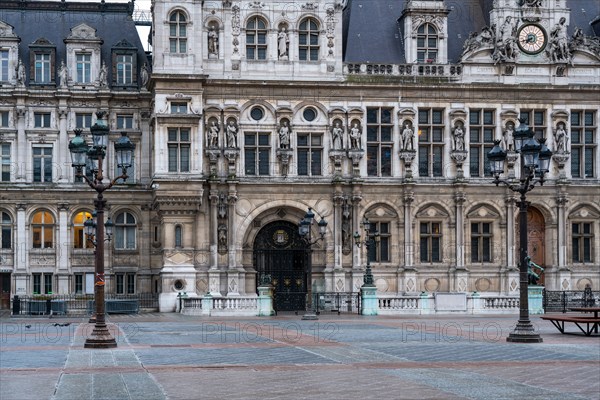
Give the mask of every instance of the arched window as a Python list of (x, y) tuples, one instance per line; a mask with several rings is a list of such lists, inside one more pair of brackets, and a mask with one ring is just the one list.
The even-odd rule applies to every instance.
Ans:
[(92, 214), (88, 212), (83, 211), (76, 214), (73, 220), (73, 247), (77, 249), (89, 248), (93, 248), (93, 245), (90, 241), (86, 240), (84, 224), (87, 219), (92, 217)]
[(313, 18), (306, 18), (299, 26), (299, 59), (305, 61), (318, 61), (319, 57), (319, 27), (317, 21)]
[(114, 243), (116, 249), (122, 249), (132, 250), (136, 248), (136, 221), (134, 216), (128, 212), (124, 212), (119, 214), (118, 214), (115, 220), (114, 234), (115, 245)]
[(434, 63), (437, 61), (438, 51), (438, 31), (432, 24), (426, 23), (418, 27), (417, 34), (417, 62), (422, 63)]
[(246, 58), (249, 60), (265, 60), (267, 52), (267, 29), (265, 21), (256, 15), (255, 17), (250, 18), (246, 26)]
[(1, 242), (1, 248), (6, 249), (10, 249), (12, 246), (12, 222), (11, 218), (9, 214), (5, 212), (1, 212), (0, 228)]
[(181, 225), (177, 225), (176, 227), (175, 225), (175, 247), (177, 248), (182, 247), (182, 229)]
[(170, 52), (173, 53), (186, 53), (187, 47), (187, 23), (186, 18), (184, 13), (180, 11), (176, 11), (171, 14), (169, 21), (169, 30)]
[(51, 213), (46, 211), (41, 211), (33, 214), (32, 225), (32, 240), (33, 248), (53, 248), (54, 219)]

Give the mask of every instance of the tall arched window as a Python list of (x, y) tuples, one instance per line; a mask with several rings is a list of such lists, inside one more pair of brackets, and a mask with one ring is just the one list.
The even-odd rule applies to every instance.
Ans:
[(73, 247), (77, 249), (89, 248), (93, 248), (93, 245), (90, 241), (86, 240), (84, 224), (87, 219), (92, 217), (92, 214), (88, 212), (83, 211), (76, 214), (73, 220)]
[(169, 21), (169, 29), (170, 51), (172, 53), (186, 53), (187, 47), (187, 23), (186, 18), (184, 13), (180, 11), (176, 11), (171, 14)]
[(246, 58), (249, 60), (265, 60), (267, 52), (267, 27), (265, 22), (261, 17), (256, 16), (250, 18), (246, 26)]
[(51, 213), (47, 211), (40, 211), (33, 215), (31, 227), (32, 229), (32, 240), (33, 248), (53, 248), (54, 219)]
[(299, 26), (299, 59), (305, 61), (318, 61), (319, 57), (319, 29), (318, 22), (313, 18), (306, 18)]
[(5, 212), (1, 212), (0, 228), (1, 242), (1, 249), (8, 249), (12, 248), (12, 222), (11, 218), (9, 214)]
[(417, 34), (417, 62), (422, 63), (434, 63), (437, 61), (438, 51), (438, 31), (432, 24), (426, 23), (418, 27)]
[(175, 247), (178, 248), (182, 247), (182, 226), (180, 225), (176, 225), (175, 228)]
[(136, 248), (136, 219), (130, 212), (124, 212), (117, 215), (115, 219), (114, 236), (115, 249), (122, 249), (132, 250)]

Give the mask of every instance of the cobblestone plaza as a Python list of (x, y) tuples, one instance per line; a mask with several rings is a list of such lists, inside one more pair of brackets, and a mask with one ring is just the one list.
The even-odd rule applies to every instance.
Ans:
[(115, 316), (110, 318), (110, 325), (119, 347), (112, 350), (89, 350), (83, 348), (83, 341), (93, 326), (83, 319), (1, 319), (0, 383), (2, 400), (49, 399), (258, 399), (351, 399), (597, 399), (600, 395), (600, 343), (597, 337), (561, 334), (548, 322), (534, 316), (532, 321), (544, 339), (540, 345), (507, 343), (505, 339), (516, 320), (516, 316), (491, 316), (381, 317), (373, 318), (350, 315), (322, 315), (318, 321), (304, 321), (294, 315), (247, 319), (190, 317), (179, 314), (141, 314), (137, 316)]

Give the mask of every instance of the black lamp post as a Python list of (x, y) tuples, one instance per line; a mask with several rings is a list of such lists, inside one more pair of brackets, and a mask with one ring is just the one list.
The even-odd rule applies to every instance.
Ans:
[(528, 253), (527, 244), (528, 240), (527, 213), (529, 204), (526, 199), (526, 194), (534, 188), (538, 182), (542, 187), (544, 180), (544, 176), (549, 170), (549, 165), (552, 153), (545, 145), (545, 139), (539, 141), (534, 138), (534, 134), (524, 119), (520, 119), (520, 124), (514, 133), (515, 150), (520, 153), (521, 173), (519, 181), (500, 179), (500, 175), (504, 172), (504, 166), (507, 154), (499, 145), (500, 141), (496, 141), (494, 146), (488, 154), (488, 158), (493, 176), (495, 185), (504, 184), (512, 191), (520, 194), (519, 209), (519, 243), (520, 247), (519, 258), (520, 303), (520, 314), (518, 322), (514, 330), (507, 338), (508, 342), (538, 343), (543, 341), (539, 333), (535, 332), (529, 317), (528, 284)]
[(371, 224), (366, 216), (362, 222), (363, 229), (365, 234), (365, 239), (361, 241), (361, 236), (358, 231), (353, 234), (355, 245), (360, 248), (363, 244), (365, 246), (367, 257), (366, 267), (363, 279), (364, 282), (363, 287), (375, 287), (370, 262), (370, 250), (372, 245), (377, 245), (380, 240), (380, 236), (378, 231), (371, 232)]
[[(90, 129), (92, 136), (93, 143), (91, 147), (81, 136), (81, 130), (75, 130), (75, 136), (69, 144), (72, 160), (72, 165), (76, 170), (76, 176), (84, 179), (92, 189), (98, 193), (94, 202), (95, 208), (95, 220), (87, 221), (84, 224), (88, 238), (95, 247), (95, 284), (94, 288), (95, 310), (96, 316), (94, 329), (85, 342), (84, 348), (112, 348), (117, 347), (117, 343), (108, 330), (105, 319), (105, 292), (104, 255), (105, 227), (108, 240), (112, 237), (113, 224), (110, 218), (104, 223), (104, 210), (106, 202), (103, 197), (103, 192), (111, 187), (120, 179), (127, 180), (127, 170), (131, 165), (133, 151), (136, 147), (123, 132), (115, 144), (115, 150), (117, 161), (117, 166), (122, 169), (122, 174), (107, 183), (103, 183), (103, 163), (106, 153), (109, 129), (104, 118), (106, 112), (97, 112), (97, 121)], [(92, 172), (93, 178), (88, 178), (83, 172), (84, 166)]]
[(319, 237), (314, 240), (312, 238), (311, 229), (315, 219), (315, 215), (312, 210), (312, 208), (309, 208), (303, 219), (299, 223), (298, 227), (300, 236), (307, 248), (307, 296), (306, 311), (302, 319), (305, 320), (313, 320), (318, 319), (314, 306), (312, 288), (312, 246), (319, 241), (324, 239), (326, 232), (327, 223), (323, 217), (318, 223), (319, 233)]

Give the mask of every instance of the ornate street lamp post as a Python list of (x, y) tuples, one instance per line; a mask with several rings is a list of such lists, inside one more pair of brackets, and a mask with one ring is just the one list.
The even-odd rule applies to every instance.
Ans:
[(370, 260), (370, 252), (371, 246), (378, 244), (380, 240), (380, 236), (378, 231), (371, 232), (371, 224), (366, 216), (362, 222), (363, 229), (365, 234), (365, 239), (361, 241), (361, 236), (358, 231), (354, 233), (353, 238), (354, 236), (355, 245), (360, 248), (363, 244), (366, 250), (367, 258), (366, 266), (365, 271), (363, 278), (363, 287), (375, 288), (371, 267)]
[(534, 133), (527, 124), (525, 120), (521, 118), (519, 127), (514, 131), (515, 150), (520, 153), (521, 173), (519, 180), (512, 179), (508, 180), (500, 179), (500, 175), (505, 172), (504, 165), (508, 154), (500, 146), (500, 141), (495, 141), (495, 145), (488, 154), (488, 158), (495, 185), (504, 184), (512, 191), (520, 194), (519, 209), (519, 244), (520, 248), (519, 257), (520, 303), (520, 316), (514, 331), (509, 334), (506, 341), (513, 342), (536, 343), (543, 342), (539, 333), (535, 332), (529, 317), (528, 278), (528, 251), (527, 247), (528, 239), (527, 216), (529, 204), (526, 199), (526, 194), (534, 188), (538, 182), (542, 187), (544, 181), (544, 176), (548, 171), (552, 152), (545, 146), (545, 139), (539, 141), (534, 138)]
[(314, 240), (312, 238), (312, 226), (315, 220), (315, 215), (312, 210), (312, 208), (309, 208), (303, 219), (300, 221), (298, 226), (299, 234), (306, 246), (307, 250), (307, 292), (306, 311), (302, 319), (305, 320), (314, 320), (318, 319), (314, 306), (312, 286), (312, 246), (319, 241), (324, 239), (326, 232), (327, 223), (323, 217), (318, 223), (319, 233), (319, 237)]
[[(85, 342), (84, 348), (113, 348), (118, 345), (108, 330), (105, 319), (105, 295), (104, 255), (105, 227), (108, 240), (112, 237), (112, 222), (110, 218), (104, 223), (104, 210), (106, 202), (103, 197), (103, 192), (111, 187), (120, 179), (127, 180), (127, 169), (131, 166), (133, 150), (135, 146), (123, 132), (115, 144), (115, 152), (118, 166), (123, 174), (104, 184), (103, 163), (106, 153), (109, 129), (104, 118), (106, 112), (97, 112), (97, 121), (90, 129), (92, 136), (93, 143), (91, 147), (81, 136), (81, 130), (75, 130), (75, 136), (69, 143), (72, 160), (72, 165), (76, 170), (76, 176), (84, 179), (92, 189), (98, 193), (94, 202), (96, 220), (87, 221), (84, 225), (89, 239), (95, 245), (95, 280), (94, 293), (96, 318), (94, 328), (90, 335)], [(82, 171), (85, 166), (92, 174), (92, 178), (88, 178)]]

